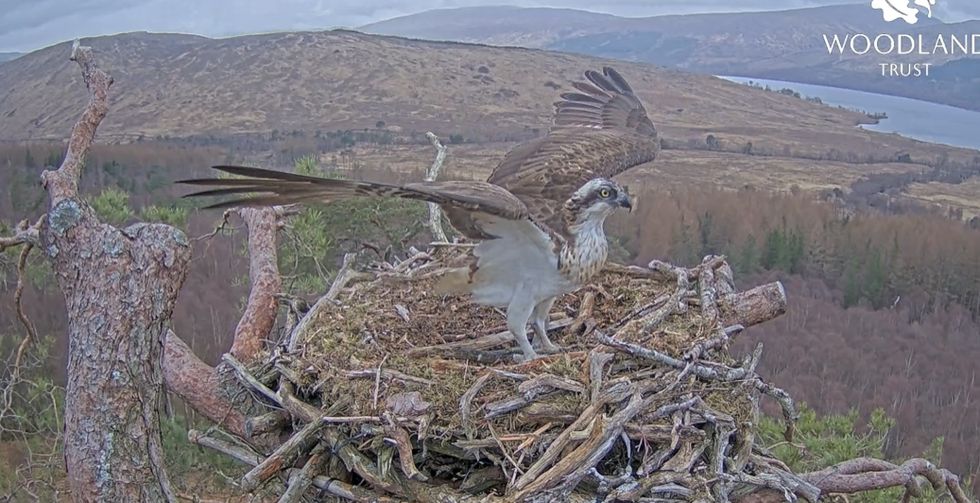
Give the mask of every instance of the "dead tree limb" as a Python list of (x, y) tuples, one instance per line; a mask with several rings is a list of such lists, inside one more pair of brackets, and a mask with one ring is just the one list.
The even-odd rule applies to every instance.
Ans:
[(719, 297), (718, 304), (721, 311), (721, 321), (727, 325), (739, 324), (745, 327), (753, 326), (780, 316), (786, 312), (787, 304), (787, 298), (783, 285), (778, 281), (756, 287), (742, 292), (732, 293)]
[[(435, 181), (442, 167), (447, 154), (447, 149), (433, 132), (428, 132), (425, 134), (436, 150), (436, 156), (432, 164), (426, 171), (425, 181)], [(442, 210), (436, 203), (428, 203), (429, 217), (428, 224), (434, 241), (439, 242), (449, 242), (441, 223), (442, 215)]]
[(945, 469), (938, 468), (930, 462), (922, 458), (911, 459), (899, 465), (872, 458), (859, 458), (840, 463), (819, 471), (802, 474), (801, 478), (819, 488), (823, 494), (836, 493), (851, 494), (879, 489), (904, 486), (909, 490), (915, 491), (917, 487), (916, 477), (922, 477), (929, 481), (936, 490), (946, 490), (956, 503), (971, 503), (960, 485), (958, 476)]

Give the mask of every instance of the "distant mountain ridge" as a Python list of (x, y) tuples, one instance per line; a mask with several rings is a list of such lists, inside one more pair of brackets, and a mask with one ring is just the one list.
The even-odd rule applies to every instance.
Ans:
[[(517, 48), (503, 48), (448, 42), (430, 42), (336, 30), (320, 32), (277, 33), (216, 39), (180, 34), (131, 33), (86, 39), (115, 80), (110, 112), (100, 128), (102, 138), (179, 137), (301, 131), (328, 131), (384, 127), (407, 131), (433, 131), (487, 141), (507, 141), (536, 135), (551, 122), (552, 101), (586, 70), (614, 63), (650, 105), (652, 118), (667, 130), (703, 138), (702, 128), (747, 123), (762, 117), (784, 129), (811, 126), (849, 136), (862, 116), (752, 89), (710, 77), (657, 68), (650, 65), (602, 60), (592, 57)], [(62, 139), (86, 99), (84, 86), (70, 85), (78, 80), (77, 68), (68, 59), (69, 41), (30, 53), (0, 66), (0, 140)]]
[[(796, 81), (918, 98), (980, 111), (980, 71), (975, 71), (978, 57), (883, 57), (872, 54), (859, 57), (828, 54), (823, 36), (828, 35), (896, 33), (922, 34), (927, 39), (941, 33), (967, 35), (980, 33), (980, 20), (947, 24), (935, 18), (923, 17), (917, 25), (884, 22), (879, 12), (862, 3), (780, 11), (676, 15), (628, 18), (569, 9), (505, 7), (477, 7), (435, 10), (366, 25), (360, 28), (366, 32), (428, 39), (538, 48), (655, 64), (704, 73)], [(879, 64), (890, 62), (928, 62), (932, 64), (929, 78), (882, 77)]]

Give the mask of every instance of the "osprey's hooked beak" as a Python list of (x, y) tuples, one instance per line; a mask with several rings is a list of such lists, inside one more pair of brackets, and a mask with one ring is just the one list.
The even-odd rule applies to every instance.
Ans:
[(633, 208), (631, 200), (629, 194), (622, 190), (616, 200), (616, 203), (621, 207), (626, 209), (631, 212)]

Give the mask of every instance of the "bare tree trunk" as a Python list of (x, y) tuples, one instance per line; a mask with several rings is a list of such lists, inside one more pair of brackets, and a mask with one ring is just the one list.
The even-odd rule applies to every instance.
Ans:
[(65, 159), (59, 170), (43, 172), (42, 180), (50, 198), (50, 209), (40, 228), (40, 244), (50, 261), (66, 301), (69, 327), (68, 377), (65, 416), (65, 455), (69, 487), (74, 501), (175, 501), (175, 497), (165, 471), (159, 425), (159, 408), (163, 381), (162, 368), (164, 339), (179, 288), (184, 280), (190, 255), (189, 243), (182, 232), (164, 224), (137, 224), (121, 230), (102, 223), (76, 190), (83, 163), (98, 126), (107, 111), (107, 91), (113, 80), (96, 66), (90, 47), (78, 47), (77, 41), (71, 56), (81, 67), (84, 80), (92, 95), (89, 104), (72, 131)]

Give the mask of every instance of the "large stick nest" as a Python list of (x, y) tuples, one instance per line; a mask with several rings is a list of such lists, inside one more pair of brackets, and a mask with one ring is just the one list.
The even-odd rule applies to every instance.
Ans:
[[(619, 267), (603, 272), (594, 285), (559, 300), (552, 311), (552, 339), (566, 351), (524, 363), (513, 363), (518, 353), (499, 310), (475, 305), (464, 298), (434, 294), (438, 275), (455, 254), (447, 251), (440, 260), (423, 253), (396, 266), (386, 265), (369, 280), (332, 290), (338, 299), (323, 298), (298, 325), (285, 327), (293, 338), (252, 373), (261, 376), (280, 375), (276, 400), (305, 425), (295, 437), (314, 431), (343, 463), (322, 468), (336, 495), (358, 500), (384, 494), (400, 500), (461, 501), (469, 495), (500, 501), (567, 501), (585, 494), (607, 501), (638, 501), (650, 497), (692, 501), (703, 497), (722, 501), (764, 486), (791, 494), (812, 489), (754, 445), (760, 392), (779, 398), (788, 417), (794, 415), (790, 398), (755, 375), (759, 351), (738, 363), (727, 353), (727, 341), (743, 328), (727, 324), (737, 307), (724, 302), (735, 294), (727, 263), (712, 256), (692, 270), (655, 262), (650, 268)], [(344, 268), (341, 283), (360, 276)]]

